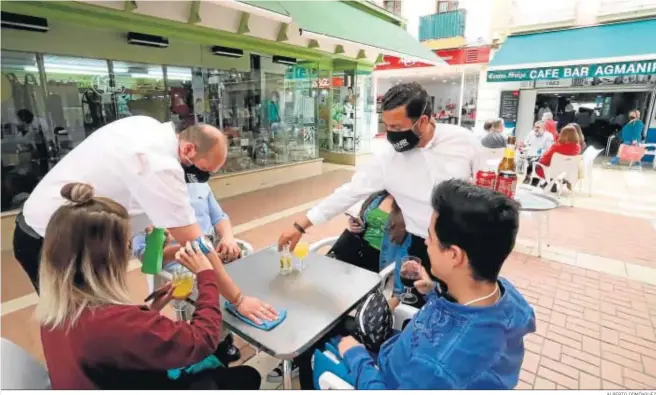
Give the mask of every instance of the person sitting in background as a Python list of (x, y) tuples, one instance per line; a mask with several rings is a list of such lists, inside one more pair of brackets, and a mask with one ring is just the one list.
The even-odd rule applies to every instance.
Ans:
[(545, 133), (544, 124), (542, 121), (539, 121), (534, 124), (534, 128), (524, 140), (524, 148), (528, 151), (529, 155), (541, 155), (542, 153), (547, 151), (554, 141), (553, 136), (549, 133)]
[(551, 134), (553, 138), (553, 141), (556, 141), (558, 137), (557, 125), (556, 121), (553, 120), (553, 113), (549, 112), (545, 112), (542, 117), (542, 121), (544, 122), (544, 127), (545, 131)]
[(557, 127), (559, 131), (568, 124), (574, 122), (575, 120), (575, 113), (574, 108), (570, 102), (568, 101), (564, 109), (564, 112), (560, 115), (557, 123)]
[[(542, 165), (547, 167), (550, 166), (553, 155), (556, 153), (567, 156), (573, 156), (581, 154), (581, 147), (578, 133), (576, 127), (568, 125), (561, 130), (558, 140), (558, 142), (551, 146), (548, 151), (541, 156), (538, 162)], [(543, 169), (538, 165), (536, 168), (536, 174), (540, 177), (544, 178), (545, 176)], [(571, 185), (567, 186), (571, 189)]]
[[(192, 182), (189, 174), (184, 174), (188, 181), (187, 186), (190, 203), (194, 210), (197, 221), (203, 232), (216, 245), (216, 249), (224, 263), (240, 258), (241, 250), (234, 237), (231, 223), (227, 214), (223, 211), (215, 198), (213, 192), (206, 179), (199, 180), (195, 178), (194, 180), (203, 182)], [(177, 266), (174, 257), (179, 248), (178, 244), (172, 241), (164, 250), (164, 270), (174, 270)], [(135, 234), (132, 243), (134, 256), (142, 260), (146, 245), (146, 231)]]
[(198, 246), (189, 243), (176, 254), (176, 259), (196, 275), (199, 295), (191, 322), (175, 322), (159, 313), (172, 298), (172, 287), (157, 296), (149, 307), (132, 303), (127, 287), (128, 264), (131, 255), (130, 240), (131, 230), (129, 212), (112, 198), (94, 197), (93, 187), (80, 183), (68, 183), (61, 190), (61, 195), (68, 202), (55, 211), (47, 225), (39, 274), (40, 296), (35, 313), (41, 327), (41, 337), (48, 372), (54, 389), (259, 389), (261, 376), (254, 368), (246, 366), (209, 369), (194, 375), (185, 375), (176, 380), (170, 380), (167, 371), (184, 367), (200, 362), (214, 353), (220, 340), (222, 319), (218, 301), (219, 293), (216, 273), (207, 257), (200, 252)]
[(491, 126), (487, 129), (488, 133), (482, 138), (481, 143), (483, 147), (491, 149), (506, 148), (506, 139), (503, 134), (504, 130), (504, 121), (501, 119), (496, 119), (494, 120), (486, 121), (486, 127), (489, 121)]
[(421, 268), (421, 279), (414, 284), (426, 297), (426, 305), (418, 311), (404, 330), (388, 339), (382, 346), (378, 355), (374, 356), (351, 336), (343, 337), (338, 344), (338, 350), (357, 389), (397, 390), (402, 389), (512, 389), (517, 384), (524, 354), (523, 337), (536, 329), (535, 314), (528, 302), (509, 281), (499, 276), (500, 270), (514, 246), (519, 226), (519, 207), (518, 203), (498, 193), (481, 188), (459, 179), (441, 182), (434, 190), (431, 198), (433, 210), (426, 242), (432, 274), (445, 280), (454, 302), (439, 296), (425, 269)]
[[(636, 109), (629, 112), (629, 121), (622, 128), (618, 135), (618, 139), (621, 144), (630, 145), (637, 145), (643, 140), (643, 134), (644, 124), (640, 117), (640, 112)], [(617, 165), (620, 159), (618, 151), (618, 155), (614, 157), (609, 161), (609, 165)]]
[(581, 149), (581, 152), (585, 151), (586, 147), (587, 149), (587, 145), (585, 142), (585, 138), (581, 126), (576, 123), (571, 123), (566, 126), (571, 126), (575, 128), (576, 129)]

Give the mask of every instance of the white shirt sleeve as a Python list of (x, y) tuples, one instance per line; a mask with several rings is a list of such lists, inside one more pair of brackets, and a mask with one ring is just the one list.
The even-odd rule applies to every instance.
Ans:
[(358, 169), (350, 182), (345, 184), (338, 188), (330, 195), (307, 213), (307, 217), (315, 226), (327, 222), (338, 215), (347, 211), (351, 206), (375, 192), (385, 189), (385, 185), (381, 158), (372, 158), (372, 160)]
[(544, 135), (545, 137), (543, 141), (543, 152), (546, 152), (554, 142), (553, 135), (550, 133), (545, 133)]
[(152, 170), (146, 170), (139, 173), (133, 183), (132, 196), (143, 210), (154, 225), (161, 228), (170, 228), (190, 225), (197, 222), (189, 197), (187, 188), (181, 168), (163, 167), (152, 166)]

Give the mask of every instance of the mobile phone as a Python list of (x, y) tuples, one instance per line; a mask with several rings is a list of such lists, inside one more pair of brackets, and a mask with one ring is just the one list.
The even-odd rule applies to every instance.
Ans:
[(345, 215), (350, 218), (356, 221), (360, 221), (360, 219), (347, 212), (345, 212)]
[(170, 285), (168, 284), (154, 291), (144, 299), (144, 302), (148, 302), (165, 294), (169, 291), (170, 287)]

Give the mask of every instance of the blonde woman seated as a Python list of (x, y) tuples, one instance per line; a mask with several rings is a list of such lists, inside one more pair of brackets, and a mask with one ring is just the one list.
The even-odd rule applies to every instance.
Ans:
[(127, 287), (127, 270), (131, 252), (130, 244), (131, 228), (127, 210), (113, 200), (94, 196), (92, 186), (77, 183), (64, 185), (60, 193), (68, 202), (55, 212), (46, 229), (39, 279), (41, 293), (36, 313), (41, 326), (41, 337), (47, 366), (53, 389), (259, 389), (261, 376), (255, 369), (247, 366), (207, 369), (195, 374), (184, 374), (176, 379), (170, 379), (167, 372), (201, 362), (215, 352), (221, 336), (221, 314), (218, 303), (219, 295), (216, 275), (208, 259), (190, 244), (180, 249), (175, 259), (196, 275), (199, 293), (193, 318), (190, 322), (176, 322), (160, 314), (159, 310), (171, 300), (171, 289), (154, 299), (150, 307), (131, 303)]

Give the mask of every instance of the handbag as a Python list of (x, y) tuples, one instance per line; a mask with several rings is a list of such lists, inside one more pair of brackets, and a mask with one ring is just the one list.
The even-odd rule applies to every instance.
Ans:
[(363, 256), (363, 241), (361, 237), (353, 233), (348, 230), (344, 230), (327, 254), (327, 256), (334, 258), (353, 265), (360, 266)]
[(644, 156), (645, 150), (644, 146), (623, 144), (620, 146), (618, 155), (620, 160), (624, 161), (633, 162), (640, 162), (643, 156)]
[(371, 352), (377, 353), (384, 342), (391, 337), (393, 333), (394, 319), (393, 313), (384, 295), (380, 290), (376, 290), (368, 295), (357, 308), (353, 320), (347, 323), (347, 330), (362, 344)]

